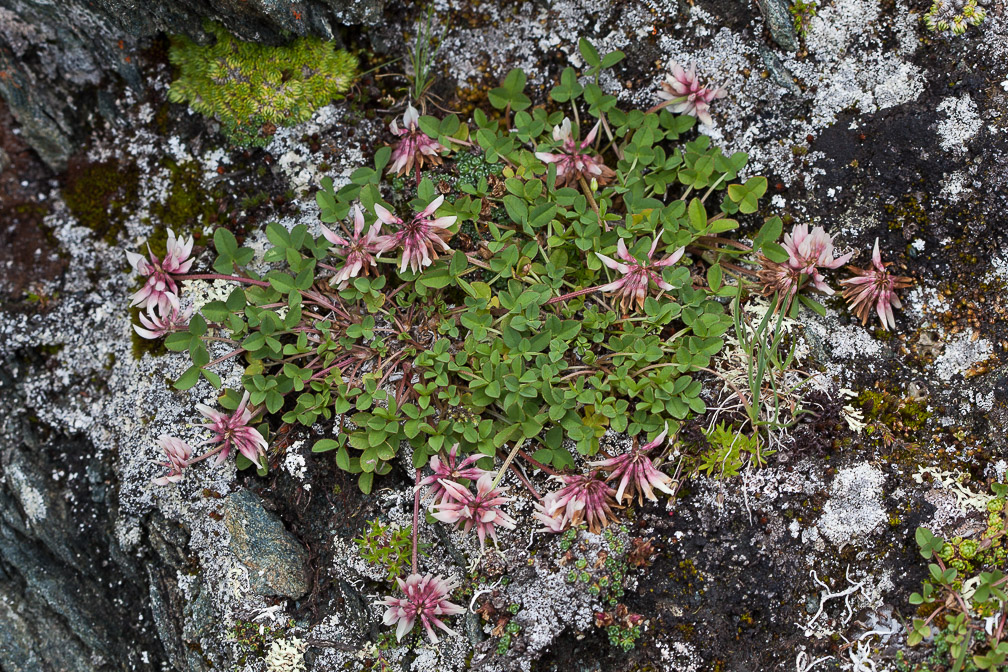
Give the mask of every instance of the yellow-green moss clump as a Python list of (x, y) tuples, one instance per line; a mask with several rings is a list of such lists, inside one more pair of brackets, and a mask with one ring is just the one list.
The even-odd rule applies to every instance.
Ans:
[(208, 23), (204, 28), (216, 37), (214, 44), (202, 47), (183, 36), (173, 38), (168, 58), (179, 68), (178, 78), (170, 86), (168, 97), (171, 102), (187, 102), (195, 111), (218, 119), (230, 140), (236, 144), (248, 146), (263, 146), (278, 126), (291, 126), (308, 119), (314, 111), (347, 91), (356, 76), (357, 59), (347, 52), (335, 49), (332, 43), (316, 38), (299, 38), (285, 46), (274, 47), (239, 41), (219, 25)]
[(76, 159), (70, 161), (62, 194), (65, 202), (72, 213), (82, 225), (92, 229), (101, 239), (110, 244), (114, 244), (123, 228), (125, 218), (138, 199), (139, 189), (139, 169), (134, 164), (122, 165), (114, 161), (91, 163)]

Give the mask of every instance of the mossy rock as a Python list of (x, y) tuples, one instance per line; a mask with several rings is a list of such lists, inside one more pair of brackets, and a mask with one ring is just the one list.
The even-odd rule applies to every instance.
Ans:
[(81, 224), (94, 231), (102, 240), (111, 245), (115, 243), (123, 229), (126, 216), (137, 203), (139, 192), (139, 168), (134, 164), (122, 165), (114, 161), (90, 163), (82, 159), (72, 159), (68, 168), (66, 182), (63, 191), (63, 198), (71, 212)]

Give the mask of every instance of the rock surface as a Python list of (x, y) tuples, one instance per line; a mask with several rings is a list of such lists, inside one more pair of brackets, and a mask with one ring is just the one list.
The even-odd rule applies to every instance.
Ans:
[(341, 26), (375, 23), (380, 17), (384, 0), (310, 0), (293, 4), (284, 0), (260, 2), (179, 2), (171, 0), (138, 3), (133, 0), (72, 1), (55, 3), (32, 0), (1, 0), (0, 5), (0, 70), (6, 74), (0, 80), (0, 92), (20, 126), (26, 139), (47, 165), (56, 170), (65, 170), (68, 159), (80, 145), (86, 129), (95, 123), (95, 112), (110, 122), (115, 120), (114, 93), (122, 84), (142, 93), (146, 84), (131, 53), (158, 34), (183, 34), (199, 39), (208, 39), (201, 26), (206, 19), (218, 22), (242, 39), (272, 44), (284, 42), (292, 36), (311, 35), (337, 40)]
[[(279, 131), (265, 152), (249, 154), (225, 146), (204, 121), (162, 99), (170, 77), (164, 57), (137, 49), (154, 30), (196, 30), (204, 15), (224, 21), (243, 36), (272, 41), (282, 32), (328, 34), (339, 22), (378, 21), (379, 5), (306, 3), (303, 18), (290, 19), (288, 3), (222, 3), (219, 16), (198, 3), (99, 3), (55, 4), (0, 0), (0, 88), (15, 120), (0, 114), (5, 165), (0, 178), (4, 227), (0, 260), (17, 280), (0, 286), (0, 670), (265, 670), (265, 648), (296, 636), (311, 644), (304, 660), (311, 671), (342, 669), (386, 656), (405, 669), (436, 670), (586, 669), (787, 670), (823, 656), (834, 669), (859, 669), (837, 642), (863, 635), (870, 620), (889, 629), (873, 637), (878, 669), (893, 669), (893, 651), (906, 644), (899, 620), (913, 613), (906, 599), (927, 573), (912, 538), (918, 524), (948, 532), (976, 523), (989, 480), (1004, 479), (1008, 406), (1006, 292), (1008, 277), (1008, 63), (1006, 19), (998, 13), (960, 39), (927, 35), (906, 1), (842, 0), (822, 4), (798, 52), (774, 47), (757, 8), (729, 0), (699, 0), (686, 10), (674, 2), (438, 3), (438, 20), (447, 24), (436, 90), (461, 107), (515, 66), (524, 67), (538, 102), (567, 63), (577, 64), (576, 36), (590, 37), (602, 51), (622, 48), (629, 58), (602, 85), (624, 102), (650, 106), (667, 61), (697, 62), (702, 76), (724, 84), (730, 93), (711, 108), (718, 126), (702, 129), (728, 150), (749, 152), (752, 170), (770, 178), (768, 211), (827, 228), (864, 263), (874, 238), (914, 281), (893, 334), (862, 326), (833, 301), (824, 317), (801, 315), (799, 356), (816, 375), (805, 418), (781, 438), (768, 467), (733, 479), (696, 478), (671, 512), (655, 505), (636, 509), (627, 536), (654, 537), (655, 562), (636, 572), (628, 604), (649, 619), (646, 644), (625, 655), (592, 623), (595, 601), (566, 582), (567, 564), (554, 538), (531, 537), (531, 501), (513, 504), (520, 529), (502, 535), (503, 557), (480, 553), (472, 539), (425, 524), (429, 565), (492, 597), (487, 613), (517, 605), (521, 633), (502, 657), (492, 625), (469, 613), (439, 647), (374, 647), (384, 629), (371, 594), (386, 589), (383, 572), (363, 561), (353, 541), (371, 518), (408, 525), (412, 503), (411, 481), (398, 469), (368, 497), (302, 436), (290, 436), (268, 478), (236, 474), (232, 463), (200, 470), (173, 488), (155, 489), (158, 434), (169, 432), (199, 442), (192, 405), (215, 400), (205, 382), (182, 394), (165, 385), (188, 365), (180, 355), (133, 350), (128, 304), (130, 286), (123, 255), (164, 224), (149, 217), (156, 206), (179, 212), (189, 192), (202, 203), (188, 224), (204, 236), (223, 223), (261, 250), (263, 221), (318, 225), (311, 189), (327, 173), (340, 185), (389, 138), (384, 119), (355, 116), (350, 104), (327, 106), (301, 127)], [(84, 227), (65, 202), (65, 176), (53, 173), (73, 156), (85, 167), (111, 162), (140, 176), (118, 231)], [(394, 4), (367, 38), (404, 50), (399, 34), (413, 32), (413, 6)], [(586, 533), (579, 542), (594, 560), (609, 541)], [(202, 282), (186, 290), (204, 301), (222, 288)], [(708, 380), (708, 402), (718, 403), (718, 386)], [(241, 369), (218, 371), (233, 386)], [(238, 635), (269, 630), (268, 642)]]
[(265, 596), (274, 595), (297, 599), (303, 596), (309, 589), (309, 578), (306, 571), (307, 553), (299, 543), (283, 526), (277, 517), (264, 510), (260, 499), (247, 490), (240, 490), (226, 497), (224, 508), (224, 523), (230, 535), (229, 549), (248, 570), (251, 588), (257, 594)]

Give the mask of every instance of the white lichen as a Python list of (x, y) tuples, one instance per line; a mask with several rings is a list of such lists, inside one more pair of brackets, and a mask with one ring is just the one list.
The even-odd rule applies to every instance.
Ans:
[(305, 672), (304, 654), (306, 647), (303, 641), (293, 636), (283, 639), (277, 640), (272, 643), (265, 659), (266, 668), (267, 672)]
[(968, 94), (964, 93), (960, 96), (947, 98), (938, 105), (937, 110), (945, 114), (946, 118), (939, 122), (937, 130), (940, 145), (945, 151), (965, 151), (969, 140), (973, 138), (980, 129), (982, 125), (976, 104)]
[(864, 545), (865, 537), (887, 520), (882, 498), (883, 473), (877, 468), (866, 462), (839, 471), (830, 486), (830, 496), (823, 508), (823, 514), (817, 525), (821, 533), (840, 549), (850, 544)]

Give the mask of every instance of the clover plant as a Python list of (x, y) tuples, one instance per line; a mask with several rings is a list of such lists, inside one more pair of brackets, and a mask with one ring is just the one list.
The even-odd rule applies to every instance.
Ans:
[[(910, 595), (910, 603), (918, 608), (908, 629), (907, 643), (912, 647), (930, 639), (938, 656), (934, 663), (951, 665), (953, 670), (987, 670), (1002, 669), (1008, 659), (1008, 641), (1005, 630), (1008, 601), (1008, 579), (1003, 572), (1006, 557), (1005, 542), (1006, 502), (1008, 498), (1008, 485), (996, 483), (991, 485), (995, 496), (987, 504), (987, 528), (975, 538), (956, 537), (948, 542), (924, 527), (918, 527), (914, 536), (922, 557), (929, 560), (927, 578), (922, 584), (921, 591)], [(901, 670), (922, 670), (929, 668), (904, 665)]]
[[(322, 433), (313, 450), (332, 451), (340, 468), (359, 475), (360, 488), (369, 492), (375, 476), (387, 473), (401, 446), (409, 444), (416, 469), (438, 451), (459, 443), (462, 453), (511, 454), (552, 472), (573, 466), (573, 453), (593, 457), (606, 430), (652, 437), (705, 410), (698, 374), (709, 367), (733, 322), (725, 307), (738, 290), (725, 280), (738, 276), (736, 259), (754, 248), (723, 237), (739, 227), (734, 215), (755, 213), (766, 186), (765, 178), (738, 179), (748, 160), (745, 153), (726, 155), (706, 136), (693, 133), (695, 118), (658, 110), (622, 110), (598, 85), (599, 74), (623, 58), (619, 51), (600, 56), (582, 40), (587, 70), (566, 69), (551, 93), (552, 105), (531, 106), (524, 73), (515, 68), (489, 96), (492, 114), (477, 108), (471, 120), (419, 116), (418, 130), (445, 148), (445, 162), (416, 182), (386, 176), (392, 151), (383, 147), (340, 188), (324, 178), (316, 197), (324, 224), (350, 232), (344, 221), (353, 214), (355, 234), (314, 236), (306, 226), (267, 225), (269, 271), (261, 274), (248, 267), (254, 255), (223, 228), (214, 233), (216, 273), (181, 277), (231, 280), (235, 286), (226, 300), (210, 302), (165, 341), (168, 349), (190, 352), (194, 364), (175, 384), (188, 389), (202, 376), (220, 386), (212, 365), (237, 356), (246, 368), (241, 382), (253, 406), (265, 409), (271, 421), (311, 426)], [(782, 230), (779, 218), (770, 218), (756, 237), (755, 250), (780, 263), (788, 254), (774, 242)], [(225, 341), (231, 350), (211, 362), (207, 343)], [(240, 394), (224, 394), (221, 404), (236, 409)], [(334, 250), (347, 259), (344, 268), (334, 266)]]

